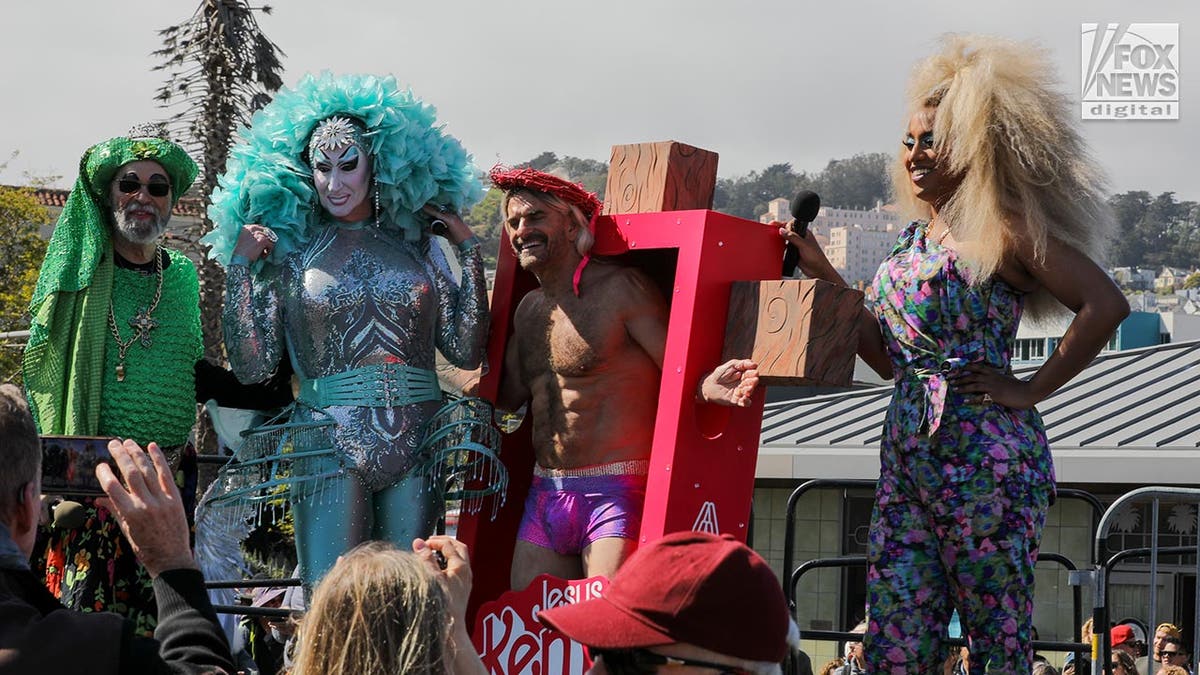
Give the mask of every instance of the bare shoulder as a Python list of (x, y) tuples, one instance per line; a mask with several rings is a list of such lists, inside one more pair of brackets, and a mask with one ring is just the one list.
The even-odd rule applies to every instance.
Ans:
[(533, 318), (543, 303), (544, 295), (543, 291), (539, 288), (535, 288), (524, 295), (521, 299), (514, 313), (514, 319), (517, 323), (518, 330), (521, 321)]
[(1024, 225), (1023, 219), (1015, 213), (1012, 217), (1013, 221), (1010, 231), (1013, 235), (1012, 246), (997, 272), (998, 276), (1012, 287), (1024, 293), (1034, 292), (1040, 285), (1035, 275), (1035, 267), (1038, 263), (1035, 244), (1031, 238), (1025, 235), (1027, 229)]
[[(1045, 286), (1053, 292), (1053, 288), (1062, 285), (1063, 281), (1074, 279), (1076, 283), (1088, 278), (1089, 283), (1108, 278), (1099, 264), (1082, 251), (1050, 234), (1046, 239), (1044, 247), (1040, 251), (1032, 239), (1026, 236), (1015, 237), (1012, 249), (998, 273), (1004, 280), (1020, 290), (1027, 292)], [(1024, 227), (1016, 230), (1023, 233)]]

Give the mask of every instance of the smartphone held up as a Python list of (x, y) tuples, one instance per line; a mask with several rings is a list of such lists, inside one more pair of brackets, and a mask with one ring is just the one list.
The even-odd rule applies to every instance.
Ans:
[(43, 494), (78, 496), (104, 496), (95, 472), (97, 466), (102, 463), (109, 465), (116, 476), (121, 475), (107, 447), (112, 438), (105, 437), (42, 435), (41, 439), (42, 457), (42, 490)]

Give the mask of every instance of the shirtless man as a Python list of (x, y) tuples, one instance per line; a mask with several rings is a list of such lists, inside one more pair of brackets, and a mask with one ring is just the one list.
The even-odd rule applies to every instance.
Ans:
[[(514, 313), (515, 333), (507, 349), (498, 407), (512, 411), (529, 401), (536, 466), (514, 552), (510, 584), (520, 590), (541, 573), (569, 579), (602, 575), (610, 577), (635, 547), (640, 525), (666, 339), (668, 305), (646, 274), (610, 260), (592, 259), (587, 255), (593, 240), (588, 222), (602, 204), (579, 186), (533, 169), (495, 170), (491, 173), (492, 184), (506, 192), (502, 205), (505, 230), (522, 268), (535, 274), (541, 286), (524, 297)], [(736, 358), (723, 364), (702, 379), (696, 394), (698, 400), (741, 406), (748, 405), (757, 381), (756, 363)]]

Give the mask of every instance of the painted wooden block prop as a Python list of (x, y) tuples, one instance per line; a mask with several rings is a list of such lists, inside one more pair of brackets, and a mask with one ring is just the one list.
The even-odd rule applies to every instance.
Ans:
[(815, 385), (850, 386), (852, 382), (863, 293), (819, 280), (738, 281), (732, 284), (724, 347), (724, 358), (750, 358), (759, 364), (759, 377), (762, 384), (792, 386)]
[(608, 215), (700, 209), (712, 209), (719, 154), (674, 141), (656, 142), (613, 146), (605, 194), (604, 214)]

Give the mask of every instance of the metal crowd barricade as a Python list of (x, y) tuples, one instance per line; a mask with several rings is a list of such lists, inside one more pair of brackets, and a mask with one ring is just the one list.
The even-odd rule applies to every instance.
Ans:
[[(785, 595), (793, 617), (797, 615), (796, 590), (802, 576), (811, 570), (832, 567), (841, 568), (867, 564), (865, 555), (842, 556), (809, 560), (793, 569), (796, 519), (795, 511), (800, 498), (808, 492), (818, 489), (874, 489), (877, 481), (866, 479), (814, 479), (802, 483), (789, 495), (785, 516), (784, 570), (786, 574)], [(1074, 499), (1086, 503), (1091, 511), (1091, 531), (1095, 537), (1105, 511), (1098, 498), (1086, 491), (1070, 488), (1061, 488), (1057, 490), (1058, 499)], [(847, 632), (801, 629), (802, 639), (841, 642), (862, 640), (861, 635)], [(1073, 652), (1077, 661), (1090, 649), (1090, 645), (1072, 641), (1039, 641), (1033, 643), (1034, 648)], [(1054, 552), (1041, 552), (1038, 557), (1038, 562), (1052, 562), (1063, 566), (1072, 578), (1078, 573), (1078, 566), (1067, 556)], [(1082, 620), (1082, 587), (1073, 583), (1073, 635), (1078, 635)], [(967, 644), (964, 638), (945, 638), (943, 644), (949, 646), (961, 646)], [(795, 657), (789, 659), (789, 672), (794, 672)]]
[[(798, 612), (794, 602), (797, 587), (803, 575), (813, 570), (823, 568), (840, 568), (867, 564), (866, 555), (853, 555), (811, 560), (801, 564), (793, 570), (788, 580), (787, 596), (794, 615)], [(1033, 642), (1034, 648), (1074, 652), (1077, 663), (1090, 649), (1090, 645), (1071, 641), (1040, 641)], [(816, 630), (801, 630), (802, 639), (843, 642), (848, 641), (861, 641), (861, 635), (847, 632)], [(1047, 552), (1038, 554), (1038, 562), (1051, 562), (1059, 564), (1070, 573), (1077, 571), (1077, 566), (1067, 557), (1058, 553)], [(1082, 617), (1082, 587), (1075, 586), (1073, 592), (1073, 617)], [(943, 644), (949, 646), (961, 646), (967, 644), (964, 638), (944, 638)]]
[[(799, 499), (807, 492), (817, 489), (874, 489), (878, 481), (866, 479), (813, 479), (803, 483), (790, 494), (787, 503), (785, 517), (784, 570), (787, 575), (792, 575), (794, 559), (795, 531), (796, 520), (795, 511)], [(789, 584), (785, 590), (788, 603), (791, 610), (795, 612), (795, 595), (794, 586)]]
[[(1153, 631), (1157, 625), (1157, 590), (1158, 560), (1160, 555), (1177, 556), (1195, 556), (1197, 580), (1200, 580), (1200, 535), (1195, 546), (1159, 547), (1159, 506), (1164, 498), (1200, 505), (1200, 489), (1151, 486), (1134, 490), (1117, 499), (1101, 517), (1094, 540), (1095, 569), (1083, 575), (1094, 586), (1095, 600), (1092, 624), (1097, 627), (1109, 626), (1108, 605), (1109, 578), (1113, 568), (1127, 559), (1149, 557), (1149, 591), (1150, 597), (1148, 631)], [(1120, 550), (1105, 560), (1103, 556), (1110, 529), (1120, 511), (1128, 505), (1151, 499), (1151, 547)], [(1092, 671), (1092, 675), (1104, 675), (1111, 658), (1111, 636), (1108, 630), (1097, 629), (1093, 637), (1093, 658)], [(1200, 583), (1197, 583), (1192, 641), (1189, 651), (1194, 655), (1200, 643)]]
[[(205, 581), (205, 590), (226, 589), (237, 589), (267, 587), (299, 587), (303, 582), (298, 578), (287, 578), (283, 579), (250, 579)], [(231, 614), (278, 619), (286, 619), (296, 614), (294, 610), (278, 608), (254, 607), (247, 605), (213, 605), (214, 611), (221, 614)]]

